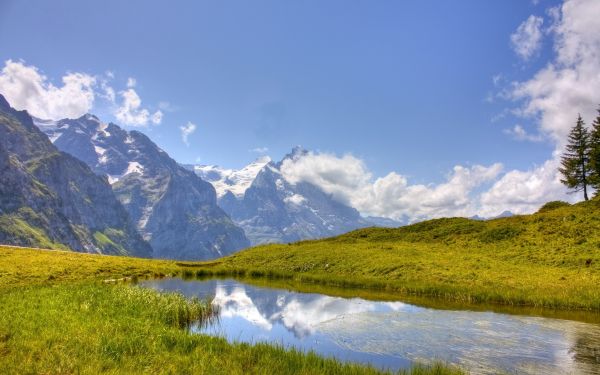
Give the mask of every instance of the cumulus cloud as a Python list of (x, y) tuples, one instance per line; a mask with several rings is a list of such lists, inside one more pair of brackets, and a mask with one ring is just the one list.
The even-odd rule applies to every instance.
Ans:
[(302, 181), (311, 183), (320, 187), (326, 192), (333, 195), (334, 198), (346, 204), (354, 205), (357, 208), (353, 199), (354, 195), (369, 185), (372, 176), (363, 161), (349, 154), (339, 157), (335, 155), (326, 153), (320, 154), (309, 152), (308, 154), (289, 159), (284, 160), (281, 167), (281, 171), (285, 179), (290, 183), (295, 184)]
[(84, 73), (68, 73), (61, 77), (62, 85), (56, 85), (36, 67), (20, 61), (7, 60), (0, 73), (0, 94), (4, 95), (11, 105), (20, 110), (26, 110), (32, 115), (39, 118), (56, 120), (66, 118), (77, 118), (86, 113), (91, 112), (97, 99), (103, 100), (115, 108), (113, 114), (123, 125), (144, 126), (150, 123), (155, 124), (161, 123), (163, 115), (162, 111), (158, 110), (152, 113), (141, 105), (141, 99), (135, 90), (136, 80), (132, 78), (127, 79), (127, 89), (118, 93), (121, 101), (117, 106), (117, 93), (111, 85), (110, 80), (114, 79), (114, 73), (107, 71), (98, 77)]
[(569, 130), (574, 125), (578, 112), (585, 118), (593, 118), (595, 111), (600, 100), (600, 36), (600, 25), (597, 21), (597, 17), (600, 12), (600, 2), (593, 0), (568, 0), (559, 8), (555, 8), (551, 13), (555, 19), (550, 29), (554, 37), (555, 58), (528, 80), (514, 83), (510, 96), (514, 99), (522, 101), (523, 105), (519, 108), (518, 115), (539, 121), (539, 130), (553, 138), (558, 148), (562, 148)]
[(62, 85), (56, 86), (34, 66), (28, 65), (21, 61), (7, 60), (0, 74), (0, 91), (6, 98), (12, 106), (20, 110), (26, 110), (33, 116), (45, 119), (77, 118), (90, 111), (94, 103), (96, 79), (95, 77), (84, 73), (68, 73), (61, 78)]
[(530, 213), (536, 211), (540, 206), (549, 201), (554, 200), (561, 200), (575, 202), (580, 199), (577, 195), (568, 195), (564, 186), (560, 181), (561, 176), (558, 171), (559, 163), (558, 158), (554, 158), (547, 161), (542, 165), (527, 171), (512, 170), (504, 175), (487, 191), (481, 195), (481, 216), (494, 216), (504, 211), (509, 210), (516, 214)]
[(511, 136), (515, 139), (520, 141), (541, 142), (544, 138), (538, 134), (531, 134), (526, 131), (521, 125), (517, 124), (512, 128), (506, 129), (505, 128), (504, 133)]
[[(362, 161), (350, 155), (339, 157), (334, 155), (310, 153), (298, 159), (285, 161), (282, 165), (282, 174), (291, 182), (306, 181), (315, 184), (341, 202), (352, 205), (362, 213), (412, 221), (444, 216), (470, 216), (476, 214), (486, 217), (495, 216), (506, 210), (519, 214), (535, 212), (543, 204), (552, 200), (578, 201), (582, 198), (580, 194), (569, 194), (561, 181), (558, 169), (565, 140), (579, 113), (585, 118), (593, 119), (600, 99), (600, 23), (596, 22), (600, 10), (600, 2), (595, 0), (566, 0), (561, 7), (548, 9), (549, 25), (544, 31), (542, 17), (530, 16), (511, 37), (511, 42), (517, 54), (526, 61), (538, 53), (544, 33), (552, 37), (554, 57), (530, 78), (521, 82), (514, 82), (500, 95), (518, 103), (518, 108), (511, 112), (524, 119), (531, 120), (537, 131), (529, 133), (520, 123), (504, 132), (521, 141), (551, 141), (556, 148), (549, 160), (528, 170), (511, 170), (503, 172), (501, 163), (484, 166), (456, 166), (442, 183), (435, 185), (411, 184), (406, 176), (393, 172), (376, 179)], [(503, 75), (495, 75), (492, 80), (496, 87), (502, 83)]]
[(528, 60), (539, 52), (543, 37), (542, 27), (544, 18), (531, 15), (527, 20), (520, 24), (516, 31), (510, 37), (512, 48), (523, 60)]
[[(513, 170), (508, 172), (487, 191), (481, 195), (482, 214), (496, 214), (505, 210), (510, 210), (517, 213), (528, 213), (534, 211), (545, 202), (553, 200), (566, 200), (572, 202), (583, 199), (580, 194), (567, 195), (565, 187), (561, 184), (558, 169), (560, 158), (569, 131), (576, 121), (579, 112), (585, 120), (593, 118), (600, 99), (600, 25), (597, 21), (597, 16), (600, 12), (600, 2), (593, 0), (567, 0), (560, 6), (547, 10), (552, 22), (547, 32), (553, 36), (553, 47), (555, 56), (529, 80), (514, 83), (508, 93), (508, 97), (522, 103), (516, 112), (520, 117), (532, 119), (537, 125), (539, 132), (548, 136), (555, 146), (555, 150), (551, 158), (541, 165), (526, 171)], [(518, 138), (529, 140), (537, 140), (537, 136), (530, 135), (522, 128), (514, 127), (510, 132)]]
[(189, 136), (194, 133), (196, 129), (196, 125), (190, 122), (189, 121), (186, 125), (180, 126), (181, 136), (182, 136), (182, 140), (188, 147), (189, 145)]
[(389, 217), (400, 220), (406, 219), (413, 221), (436, 217), (451, 216), (472, 216), (480, 209), (474, 194), (477, 188), (497, 178), (502, 169), (502, 165), (498, 163), (490, 166), (454, 167), (444, 183), (433, 185), (410, 184), (405, 176), (392, 172), (383, 177), (375, 179), (363, 161), (351, 155), (337, 156), (330, 154), (316, 154), (311, 152), (298, 158), (285, 160), (281, 167), (282, 174), (290, 183), (309, 182), (318, 186), (335, 199), (356, 208), (363, 214)]
[[(159, 110), (151, 114), (149, 110), (141, 107), (141, 99), (135, 90), (131, 87), (126, 90), (119, 92), (122, 99), (121, 103), (114, 112), (115, 117), (122, 123), (126, 125), (137, 126), (145, 126), (151, 123), (156, 125), (161, 123), (163, 115), (161, 111)], [(128, 82), (128, 87), (129, 85), (131, 82)]]

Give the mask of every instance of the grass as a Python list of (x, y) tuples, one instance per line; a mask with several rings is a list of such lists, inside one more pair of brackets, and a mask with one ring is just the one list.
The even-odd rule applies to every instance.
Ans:
[[(464, 303), (487, 303), (563, 309), (600, 311), (600, 198), (574, 205), (553, 202), (545, 206), (539, 213), (485, 221), (480, 221), (458, 218), (433, 220), (395, 229), (367, 228), (329, 239), (302, 242), (286, 245), (269, 245), (256, 247), (213, 262), (199, 263), (199, 275), (224, 275), (265, 277), (336, 286), (388, 291), (397, 295), (415, 295), (433, 297)], [(192, 270), (191, 264), (182, 264)]]
[[(205, 302), (138, 289), (129, 285), (108, 283), (104, 280), (180, 275), (184, 277), (223, 276), (251, 277), (255, 283), (267, 282), (309, 291), (338, 287), (345, 288), (339, 294), (411, 299), (423, 296), (453, 303), (487, 303), (570, 310), (600, 310), (600, 198), (574, 205), (557, 202), (548, 203), (536, 214), (497, 219), (484, 222), (458, 218), (433, 220), (397, 229), (367, 228), (333, 238), (282, 245), (259, 246), (212, 262), (179, 262), (0, 247), (0, 367), (7, 373), (143, 373), (379, 373), (375, 369), (266, 345), (230, 344), (221, 339), (188, 333), (185, 327), (197, 320), (210, 318), (210, 310)], [(461, 371), (442, 365), (414, 367), (409, 374), (453, 374)]]
[[(186, 298), (178, 294), (165, 294), (114, 281), (126, 278), (158, 277), (189, 273), (189, 268), (170, 261), (154, 260), (6, 247), (0, 246), (0, 366), (3, 374), (44, 373), (63, 374), (134, 373), (211, 374), (378, 374), (382, 372), (366, 366), (344, 363), (316, 355), (264, 344), (232, 344), (223, 339), (190, 333), (189, 326), (211, 318), (213, 311), (206, 301)], [(416, 366), (400, 374), (439, 375), (463, 374), (461, 370), (440, 364), (429, 366)]]
[[(30, 225), (24, 220), (17, 215), (10, 215), (6, 214), (4, 215), (0, 215), (0, 225), (5, 233), (9, 234), (13, 239), (23, 239), (29, 244), (37, 244), (45, 248), (52, 249), (69, 250), (66, 246), (62, 244), (54, 242), (47, 237), (43, 230)], [(25, 210), (21, 210), (26, 212)]]

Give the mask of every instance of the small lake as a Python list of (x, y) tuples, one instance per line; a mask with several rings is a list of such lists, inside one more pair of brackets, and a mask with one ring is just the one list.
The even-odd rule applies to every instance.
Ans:
[(251, 343), (268, 342), (306, 351), (310, 350), (345, 361), (368, 363), (378, 368), (394, 370), (410, 367), (414, 362), (429, 363), (434, 360), (455, 364), (467, 369), (473, 374), (600, 374), (600, 324), (551, 318), (481, 311), (432, 309), (398, 301), (374, 301), (358, 298), (344, 298), (314, 293), (303, 293), (286, 290), (255, 286), (234, 280), (190, 280), (170, 279), (143, 281), (140, 285), (163, 291), (177, 291), (185, 295), (212, 299), (212, 303), (220, 308), (220, 318), (206, 326), (192, 328), (199, 333), (223, 337), (230, 341)]

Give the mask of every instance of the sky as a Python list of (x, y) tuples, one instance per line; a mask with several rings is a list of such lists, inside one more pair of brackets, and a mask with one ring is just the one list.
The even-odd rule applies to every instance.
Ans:
[(285, 169), (287, 179), (310, 181), (364, 213), (412, 220), (439, 216), (480, 214), (490, 216), (508, 210), (517, 213), (531, 212), (552, 198), (575, 201), (582, 197), (567, 194), (555, 172), (566, 134), (580, 112), (589, 125), (600, 103), (600, 2), (595, 0), (427, 1), (183, 1), (161, 2), (139, 1), (0, 1), (0, 91), (14, 106), (44, 118), (76, 117), (88, 111), (128, 129), (141, 130), (180, 163), (213, 164), (239, 169), (264, 153), (278, 160), (297, 144), (313, 151), (308, 158)]

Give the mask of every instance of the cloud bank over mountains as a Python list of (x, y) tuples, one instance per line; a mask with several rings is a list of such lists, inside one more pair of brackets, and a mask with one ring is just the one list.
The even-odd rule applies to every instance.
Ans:
[(500, 162), (487, 166), (455, 166), (444, 182), (436, 185), (410, 184), (407, 177), (394, 171), (381, 178), (374, 178), (361, 160), (349, 155), (339, 157), (329, 154), (312, 154), (301, 160), (282, 166), (283, 174), (292, 181), (307, 181), (315, 184), (338, 199), (355, 207), (363, 213), (400, 219), (406, 216), (412, 221), (435, 217), (480, 215), (486, 217), (495, 216), (507, 210), (517, 214), (533, 212), (546, 202), (552, 200), (579, 201), (580, 195), (570, 195), (561, 183), (558, 168), (565, 139), (579, 112), (589, 122), (596, 114), (600, 99), (600, 28), (596, 15), (600, 14), (600, 2), (593, 0), (567, 0), (561, 6), (548, 9), (544, 16), (532, 15), (520, 25), (510, 38), (511, 44), (517, 54), (526, 61), (536, 57), (544, 37), (552, 42), (554, 54), (552, 59), (529, 79), (521, 82), (511, 82), (503, 95), (518, 106), (513, 110), (519, 118), (533, 122), (540, 134), (528, 134), (520, 124), (505, 132), (521, 141), (539, 142), (546, 138), (554, 144), (555, 150), (543, 164), (526, 170), (504, 170)]

